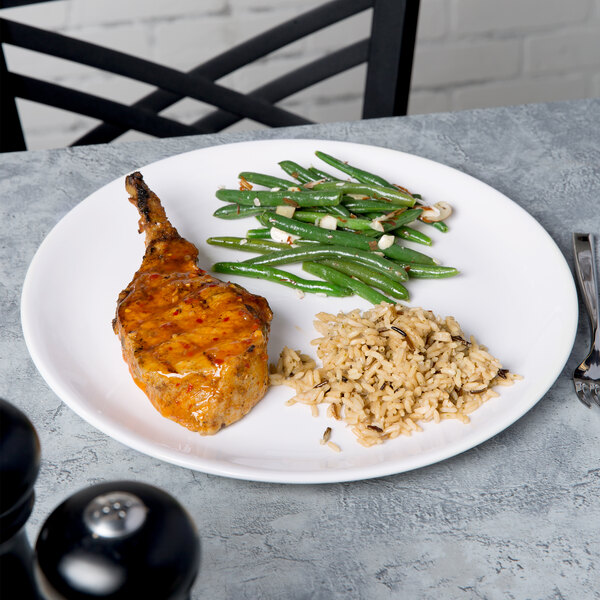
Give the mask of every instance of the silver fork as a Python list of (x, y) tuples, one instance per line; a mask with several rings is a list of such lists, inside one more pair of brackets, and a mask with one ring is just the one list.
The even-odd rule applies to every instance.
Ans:
[(599, 317), (599, 301), (594, 252), (594, 242), (592, 234), (582, 233), (573, 233), (573, 244), (577, 279), (590, 320), (593, 340), (589, 354), (575, 370), (573, 376), (573, 380), (577, 396), (581, 402), (590, 408), (593, 400), (600, 406), (600, 329), (598, 325)]

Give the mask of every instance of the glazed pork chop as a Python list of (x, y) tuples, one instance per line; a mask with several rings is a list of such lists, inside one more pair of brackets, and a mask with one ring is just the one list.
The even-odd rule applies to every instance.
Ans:
[(240, 286), (218, 280), (197, 267), (198, 249), (181, 237), (169, 221), (158, 197), (148, 188), (138, 171), (126, 177), (126, 188), (140, 215), (140, 233), (145, 232), (146, 249), (141, 266), (130, 283), (119, 295), (113, 329), (120, 339), (124, 358), (134, 380), (162, 415), (190, 429), (206, 435), (214, 434), (221, 428), (240, 419), (252, 409), (265, 394), (268, 380), (267, 343), (272, 314), (266, 299), (250, 293)]

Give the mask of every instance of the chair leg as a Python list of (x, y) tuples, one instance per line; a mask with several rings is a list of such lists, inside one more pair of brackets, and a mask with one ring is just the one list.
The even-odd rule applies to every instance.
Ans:
[(26, 145), (16, 104), (15, 98), (10, 89), (9, 76), (3, 51), (0, 39), (0, 114), (2, 117), (0, 124), (0, 152), (21, 151), (26, 149)]
[(371, 118), (406, 115), (407, 112), (420, 0), (375, 0), (374, 4), (371, 36), (363, 111), (363, 118)]

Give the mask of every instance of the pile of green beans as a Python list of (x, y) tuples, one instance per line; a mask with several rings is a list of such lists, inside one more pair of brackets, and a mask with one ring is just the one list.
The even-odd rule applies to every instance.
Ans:
[[(337, 176), (312, 166), (307, 168), (288, 159), (278, 163), (288, 178), (247, 171), (239, 173), (240, 189), (218, 189), (216, 198), (228, 203), (214, 212), (214, 216), (224, 219), (236, 219), (254, 216), (262, 227), (248, 229), (246, 237), (212, 237), (207, 240), (209, 244), (253, 253), (259, 255), (240, 262), (218, 262), (211, 267), (215, 272), (265, 279), (305, 292), (338, 297), (357, 295), (375, 304), (410, 299), (404, 283), (410, 278), (445, 278), (459, 274), (456, 268), (439, 265), (428, 255), (397, 244), (397, 238), (429, 246), (433, 245), (430, 236), (408, 225), (421, 221), (423, 210), (420, 196), (390, 183), (382, 177), (351, 165), (318, 150), (316, 156), (343, 174)], [(299, 262), (304, 271), (320, 279), (305, 279), (278, 267)], [(318, 225), (325, 215), (335, 219), (336, 228), (331, 230)], [(291, 218), (278, 213), (278, 206), (290, 206), (295, 209)], [(271, 240), (272, 227), (279, 231), (278, 237), (287, 238), (287, 242)], [(392, 245), (380, 244), (382, 235), (394, 235)], [(445, 222), (429, 223), (441, 231), (448, 231)]]

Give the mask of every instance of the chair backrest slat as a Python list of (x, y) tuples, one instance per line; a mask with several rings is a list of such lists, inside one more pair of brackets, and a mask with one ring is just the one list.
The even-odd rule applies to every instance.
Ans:
[(21, 75), (9, 74), (11, 85), (18, 97), (32, 101), (38, 101), (43, 98), (46, 105), (98, 119), (109, 119), (116, 124), (158, 137), (180, 136), (200, 133), (196, 127), (180, 123), (160, 116), (150, 111), (121, 104), (117, 102), (68, 88), (52, 83)]
[[(330, 77), (365, 62), (368, 56), (369, 40), (362, 40), (319, 59), (315, 60), (292, 71), (250, 92), (251, 95), (257, 96), (272, 102), (277, 102)], [(217, 110), (194, 122), (193, 125), (198, 127), (207, 132), (217, 132), (238, 122), (241, 118), (225, 111)]]
[(202, 69), (202, 75), (217, 79), (259, 59), (279, 49), (366, 10), (373, 6), (374, 0), (333, 0), (310, 10), (269, 29), (243, 42), (214, 57), (190, 72), (190, 74)]
[(41, 2), (49, 2), (55, 0), (0, 0), (0, 9), (20, 7), (33, 4), (38, 4)]

